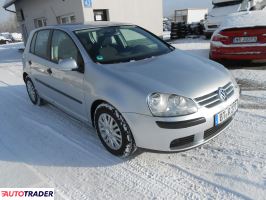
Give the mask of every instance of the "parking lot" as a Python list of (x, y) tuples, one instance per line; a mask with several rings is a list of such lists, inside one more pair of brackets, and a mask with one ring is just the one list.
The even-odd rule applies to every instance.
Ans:
[[(231, 126), (221, 135), (205, 145), (183, 153), (163, 153), (140, 150), (132, 157), (126, 160), (115, 157), (109, 154), (100, 143), (94, 130), (69, 116), (51, 105), (40, 107), (33, 106), (27, 96), (22, 76), (21, 54), (18, 50), (22, 44), (0, 45), (0, 128), (0, 185), (7, 187), (55, 187), (57, 199), (117, 199), (224, 199), (264, 199), (266, 188), (266, 148), (266, 63), (253, 63), (249, 64), (233, 63), (226, 63), (226, 65), (237, 79), (242, 89), (240, 108)], [(209, 51), (209, 41), (202, 39), (185, 39), (172, 42), (174, 46), (194, 55), (207, 58)]]

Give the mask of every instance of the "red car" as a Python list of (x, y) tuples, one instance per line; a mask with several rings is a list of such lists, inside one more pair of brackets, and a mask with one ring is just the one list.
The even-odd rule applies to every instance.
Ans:
[(217, 60), (266, 60), (266, 10), (262, 11), (257, 11), (241, 13), (232, 15), (228, 17), (224, 24), (216, 31), (212, 37), (211, 41), (210, 54), (210, 59)]

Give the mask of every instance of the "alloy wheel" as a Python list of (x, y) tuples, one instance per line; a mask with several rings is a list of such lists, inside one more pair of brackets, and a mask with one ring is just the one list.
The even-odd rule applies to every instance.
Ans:
[(100, 133), (102, 137), (105, 142), (111, 149), (116, 150), (120, 149), (122, 145), (122, 134), (120, 129), (117, 123), (114, 118), (111, 115), (104, 113), (99, 116), (98, 125)]

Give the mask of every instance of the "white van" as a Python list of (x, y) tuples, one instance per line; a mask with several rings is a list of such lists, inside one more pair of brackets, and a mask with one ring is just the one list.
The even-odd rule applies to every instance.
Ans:
[(205, 27), (205, 31), (204, 31), (206, 38), (210, 38), (213, 33), (221, 24), (226, 16), (233, 13), (237, 12), (246, 11), (260, 10), (265, 9), (266, 4), (266, 0), (213, 0), (212, 3), (213, 3), (213, 7), (211, 11), (208, 14), (206, 18)]

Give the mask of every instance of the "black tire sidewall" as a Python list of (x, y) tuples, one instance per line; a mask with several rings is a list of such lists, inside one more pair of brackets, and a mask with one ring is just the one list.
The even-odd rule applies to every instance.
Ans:
[(26, 85), (26, 87), (29, 87), (27, 85), (28, 81), (29, 83), (30, 81), (33, 86), (35, 90), (35, 100), (32, 99), (29, 93), (28, 88), (27, 88), (27, 92), (31, 101), (34, 105), (37, 105), (39, 101), (39, 96), (35, 87), (31, 79), (27, 77), (25, 81)]
[[(132, 154), (134, 150), (135, 145), (134, 144), (134, 140), (130, 129), (127, 123), (120, 113), (114, 108), (111, 106), (106, 104), (102, 104), (96, 109), (94, 118), (95, 126), (98, 135), (102, 143), (107, 150), (115, 156), (126, 157)], [(111, 116), (115, 121), (117, 123), (122, 135), (122, 145), (119, 150), (114, 150), (109, 147), (105, 142), (101, 135), (100, 131), (99, 130), (98, 121), (101, 114), (102, 114), (105, 113)]]

